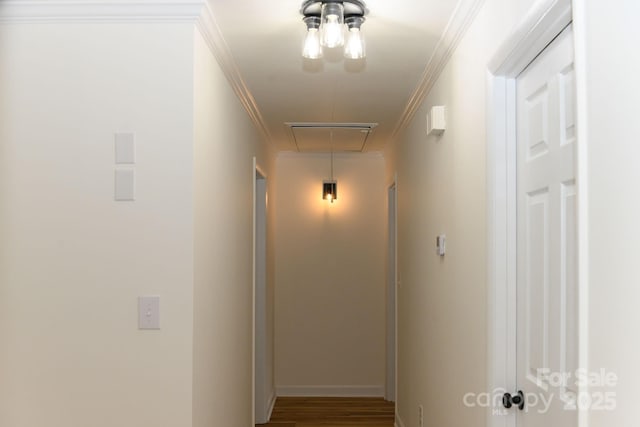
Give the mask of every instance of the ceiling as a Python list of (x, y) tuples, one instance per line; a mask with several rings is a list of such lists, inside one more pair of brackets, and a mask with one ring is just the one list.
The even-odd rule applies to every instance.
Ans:
[[(209, 0), (212, 12), (227, 50), (226, 63), (221, 64), (258, 127), (279, 151), (379, 151), (400, 132), (411, 117), (440, 70), (479, 0), (366, 0), (369, 14), (361, 30), (366, 38), (367, 58), (361, 61), (345, 60), (340, 52), (325, 52), (324, 59), (308, 60), (302, 58), (301, 51), (306, 29), (299, 12), (302, 0)], [(357, 124), (346, 129), (331, 129), (344, 124)]]

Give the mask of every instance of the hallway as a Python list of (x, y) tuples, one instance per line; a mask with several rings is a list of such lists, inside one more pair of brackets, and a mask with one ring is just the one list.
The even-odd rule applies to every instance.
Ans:
[[(303, 0), (265, 2), (261, 0), (0, 0), (0, 427), (253, 427), (259, 414), (288, 427), (320, 426), (327, 418), (306, 405), (320, 395), (326, 408), (346, 415), (336, 397), (355, 399), (357, 411), (336, 424), (405, 427), (543, 427), (623, 427), (637, 425), (640, 372), (639, 199), (640, 0), (367, 0), (366, 22), (342, 23), (342, 31), (366, 35), (366, 58), (349, 58), (336, 49), (319, 58), (302, 57), (301, 44), (318, 29), (300, 13)], [(553, 40), (562, 40), (573, 61), (540, 66), (525, 88), (518, 89), (529, 66)], [(552, 414), (520, 410), (520, 396), (553, 398)], [(536, 174), (518, 165), (545, 157), (553, 143), (564, 150)], [(572, 172), (553, 178), (554, 192), (540, 183), (570, 158)], [(331, 201), (322, 198), (325, 183), (337, 191)], [(556, 422), (558, 414), (572, 416), (569, 423)], [(573, 384), (551, 383), (569, 375)], [(565, 28), (573, 31), (570, 38), (557, 37)]]

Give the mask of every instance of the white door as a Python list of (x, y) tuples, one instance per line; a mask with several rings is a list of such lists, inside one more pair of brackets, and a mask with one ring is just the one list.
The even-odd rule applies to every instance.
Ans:
[(529, 427), (556, 426), (570, 427), (577, 425), (577, 411), (570, 409), (575, 391), (578, 348), (577, 335), (577, 300), (575, 154), (576, 150), (574, 62), (572, 29), (570, 25), (533, 61), (517, 79), (517, 349), (517, 383), (525, 398), (525, 409), (520, 411), (515, 405), (511, 410), (517, 411), (517, 425)]

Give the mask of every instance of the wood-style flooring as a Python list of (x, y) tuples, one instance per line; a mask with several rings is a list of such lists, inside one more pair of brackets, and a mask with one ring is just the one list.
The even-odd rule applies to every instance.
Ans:
[(259, 426), (266, 427), (344, 427), (359, 426), (382, 427), (394, 427), (394, 402), (388, 402), (381, 398), (338, 398), (316, 397), (278, 397), (272, 415), (270, 423)]

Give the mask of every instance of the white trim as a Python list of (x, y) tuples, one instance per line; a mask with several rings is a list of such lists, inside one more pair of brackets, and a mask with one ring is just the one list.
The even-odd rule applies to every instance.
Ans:
[(133, 21), (144, 22), (191, 22), (198, 18), (207, 0), (176, 1), (146, 0), (129, 1), (81, 0), (62, 1), (48, 0), (2, 0), (0, 7), (0, 22), (36, 23), (45, 22), (129, 22)]
[(396, 414), (394, 426), (397, 427), (405, 427), (405, 425), (399, 415), (400, 414)]
[(408, 102), (392, 134), (392, 140), (396, 139), (404, 130), (408, 125), (442, 72), (466, 31), (474, 19), (484, 2), (484, 0), (460, 0), (457, 5), (440, 38), (424, 70), (420, 80)]
[(267, 420), (270, 420), (276, 403), (277, 398), (277, 394), (276, 393), (274, 388), (269, 399), (267, 415)]
[[(515, 142), (515, 79), (526, 67), (572, 20), (571, 0), (538, 0), (523, 21), (498, 49), (488, 65), (487, 84), (487, 255), (488, 313), (488, 391), (492, 392), (503, 389), (516, 390), (516, 332), (515, 249), (516, 237)], [(507, 417), (493, 412), (492, 408), (487, 409), (487, 427), (506, 427), (515, 426), (515, 415), (510, 413)], [(584, 306), (580, 300), (580, 313)]]
[(265, 141), (271, 141), (270, 134), (256, 102), (240, 74), (239, 69), (217, 24), (208, 1), (204, 0), (191, 0), (185, 1), (165, 0), (0, 0), (0, 23), (84, 23), (88, 22), (99, 23), (136, 23), (173, 22), (194, 23), (197, 27), (244, 108)]
[[(515, 107), (509, 104), (507, 94), (514, 91), (513, 82), (508, 82), (505, 78), (489, 76), (487, 80), (488, 119), (487, 128), (487, 233), (488, 333), (488, 391), (492, 392), (500, 388), (510, 390), (516, 388), (516, 362), (510, 349), (515, 350), (516, 341), (515, 309), (515, 288), (509, 285), (515, 283), (515, 185), (514, 154), (509, 149), (509, 142), (514, 139), (514, 130), (508, 127), (508, 123), (514, 123)], [(499, 427), (513, 426), (512, 414), (508, 417), (500, 416), (494, 413), (493, 408), (488, 408), (488, 426)]]
[[(386, 354), (385, 369), (386, 373), (385, 380), (385, 400), (390, 401), (397, 402), (397, 377), (398, 373), (397, 366), (397, 342), (398, 330), (397, 326), (398, 294), (398, 271), (397, 238), (398, 234), (397, 217), (397, 172), (392, 183), (387, 189), (388, 201), (388, 208), (394, 208), (387, 212), (388, 217), (387, 238), (388, 243), (387, 248), (387, 273), (385, 290), (387, 295), (386, 302), (387, 313), (386, 320)], [(393, 247), (391, 243), (391, 232), (393, 228)], [(393, 387), (390, 386), (390, 377), (393, 382)], [(390, 361), (390, 355), (393, 359), (392, 367)], [(391, 196), (393, 193), (393, 204), (391, 204)], [(388, 314), (393, 311), (393, 318)]]
[[(578, 143), (577, 148), (577, 199), (578, 231), (577, 235), (578, 245), (578, 291), (579, 323), (578, 327), (579, 351), (579, 368), (588, 369), (589, 338), (589, 272), (588, 193), (589, 180), (588, 167), (588, 123), (589, 119), (588, 114), (587, 66), (586, 59), (587, 54), (586, 39), (587, 27), (583, 1), (573, 0), (573, 12), (574, 50), (574, 65), (576, 80), (576, 126)], [(589, 413), (586, 408), (578, 412), (578, 426), (583, 427), (588, 427)], [(578, 393), (585, 393), (589, 391), (586, 385), (578, 389)]]
[(538, 0), (529, 11), (522, 22), (498, 49), (488, 64), (489, 71), (495, 76), (515, 77), (522, 72), (531, 61), (571, 22), (571, 0)]
[(384, 385), (364, 386), (342, 386), (339, 385), (335, 386), (276, 386), (277, 396), (290, 397), (384, 397), (384, 393), (385, 389)]
[(240, 73), (239, 69), (217, 23), (208, 2), (205, 1), (205, 6), (202, 11), (197, 20), (197, 26), (199, 30), (217, 61), (236, 95), (252, 120), (256, 128), (267, 142), (272, 140), (269, 130), (253, 96), (250, 92)]

